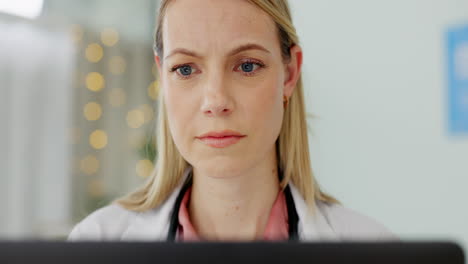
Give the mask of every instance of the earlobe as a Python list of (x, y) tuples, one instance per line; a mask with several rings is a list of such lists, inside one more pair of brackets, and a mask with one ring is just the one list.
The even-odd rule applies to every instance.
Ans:
[(296, 86), (298, 81), (301, 74), (302, 62), (302, 50), (300, 46), (299, 45), (295, 45), (290, 48), (290, 50), (291, 58), (289, 62), (286, 66), (286, 75), (284, 86), (284, 95), (288, 97), (288, 98), (292, 95), (293, 91)]

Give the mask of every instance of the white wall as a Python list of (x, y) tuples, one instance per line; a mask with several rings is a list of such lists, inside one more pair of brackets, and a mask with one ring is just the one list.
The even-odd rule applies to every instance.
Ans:
[(368, 0), (340, 1), (319, 0), (309, 1), (290, 0), (295, 22), (305, 54), (304, 75), (309, 113), (319, 116), (310, 122), (312, 133), (310, 145), (315, 173), (325, 190), (336, 196), (347, 206), (375, 218), (403, 238), (415, 239), (428, 238), (453, 238), (468, 245), (468, 136), (450, 137), (447, 127), (447, 97), (445, 33), (448, 26), (464, 22), (468, 24), (468, 1), (463, 0), (405, 0), (383, 1)]
[(0, 43), (0, 196), (0, 239), (13, 238), (28, 238), (40, 235), (52, 237), (62, 234), (64, 229), (68, 227), (70, 216), (70, 168), (69, 159), (70, 145), (67, 137), (70, 125), (71, 109), (71, 80), (74, 62), (74, 50), (67, 32), (41, 27), (22, 20), (0, 16), (0, 31), (3, 37)]

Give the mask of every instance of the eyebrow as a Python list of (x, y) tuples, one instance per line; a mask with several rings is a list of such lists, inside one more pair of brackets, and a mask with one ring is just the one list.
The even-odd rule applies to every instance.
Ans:
[[(267, 53), (271, 53), (269, 50), (262, 46), (258, 44), (252, 43), (248, 43), (240, 46), (232, 50), (226, 55), (231, 56), (247, 50), (259, 50)], [(193, 57), (198, 58), (202, 58), (203, 56), (193, 51), (183, 48), (175, 48), (170, 54), (165, 57), (165, 60), (174, 55), (178, 54), (182, 54)]]

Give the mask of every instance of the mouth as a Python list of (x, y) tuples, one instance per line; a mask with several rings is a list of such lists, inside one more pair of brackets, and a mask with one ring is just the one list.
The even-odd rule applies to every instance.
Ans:
[(218, 148), (224, 148), (232, 145), (237, 143), (246, 136), (238, 132), (230, 130), (224, 130), (226, 131), (214, 132), (209, 132), (198, 137), (196, 138), (198, 139), (203, 143), (211, 147)]

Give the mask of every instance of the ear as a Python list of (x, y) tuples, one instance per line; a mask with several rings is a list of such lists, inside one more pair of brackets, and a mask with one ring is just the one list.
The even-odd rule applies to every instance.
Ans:
[(161, 73), (161, 59), (156, 53), (154, 56), (157, 68), (159, 73)]
[(291, 60), (285, 66), (286, 75), (284, 86), (283, 94), (289, 98), (292, 94), (301, 74), (302, 61), (303, 59), (302, 49), (299, 45), (295, 45), (290, 48)]

